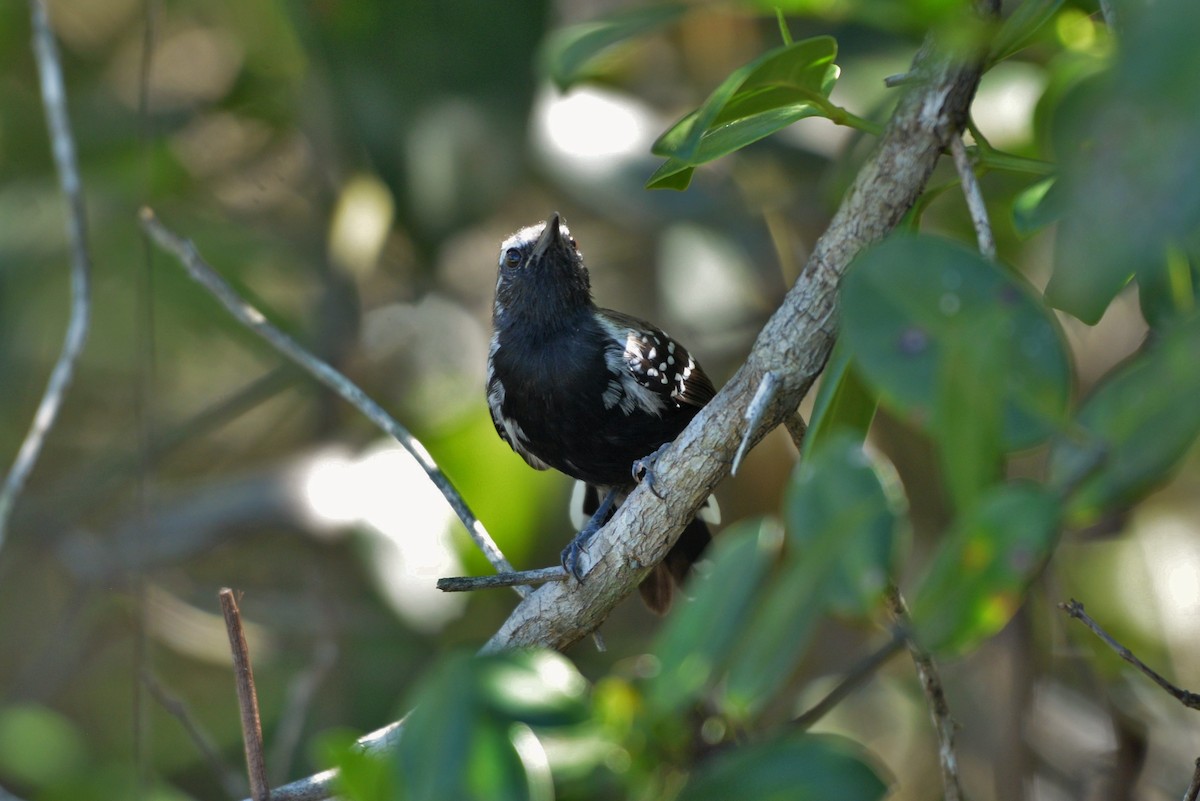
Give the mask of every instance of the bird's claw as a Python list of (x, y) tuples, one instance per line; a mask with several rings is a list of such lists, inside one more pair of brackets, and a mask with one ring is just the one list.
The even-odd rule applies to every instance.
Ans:
[(663, 451), (668, 447), (670, 443), (665, 443), (648, 456), (635, 460), (632, 466), (632, 476), (636, 483), (646, 485), (651, 492), (662, 501), (665, 496), (656, 489), (656, 477), (654, 471), (654, 467)]
[(582, 536), (576, 536), (561, 553), (561, 561), (563, 568), (579, 582), (583, 581), (584, 573), (581, 561), (582, 554), (586, 552), (586, 543), (580, 543)]

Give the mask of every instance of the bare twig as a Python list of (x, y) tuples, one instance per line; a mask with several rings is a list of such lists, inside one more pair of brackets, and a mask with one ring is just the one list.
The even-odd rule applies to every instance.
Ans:
[(979, 250), (988, 260), (996, 260), (996, 247), (985, 203), (974, 168), (961, 136), (955, 136), (950, 141), (950, 148), (955, 166), (959, 176), (963, 192), (976, 233)]
[(30, 0), (34, 52), (39, 72), (41, 93), (60, 185), (67, 202), (66, 228), (71, 250), (71, 311), (63, 345), (29, 429), (0, 491), (0, 548), (4, 543), (8, 520), (13, 506), (37, 460), (46, 436), (54, 424), (74, 372), (74, 367), (86, 341), (90, 316), (90, 260), (82, 185), (66, 105), (66, 93), (57, 49), (50, 27), (44, 0)]
[(868, 680), (884, 664), (906, 644), (906, 634), (901, 630), (897, 629), (890, 640), (851, 669), (830, 692), (812, 707), (795, 719), (794, 725), (803, 730), (809, 729), (852, 692)]
[(1123, 659), (1131, 664), (1186, 707), (1193, 709), (1200, 709), (1200, 695), (1181, 688), (1172, 683), (1144, 663), (1126, 647), (1119, 643), (1085, 612), (1083, 604), (1072, 598), (1069, 602), (1059, 604), (1059, 608), (1066, 612), (1071, 617), (1081, 622)]
[(177, 720), (207, 762), (228, 796), (233, 799), (239, 799), (244, 789), (244, 785), (239, 778), (223, 760), (216, 746), (211, 738), (195, 719), (186, 703), (167, 688), (150, 671), (142, 670), (140, 676), (143, 685), (165, 711)]
[[(395, 439), (415, 458), (444, 496), (484, 555), (498, 572), (514, 572), (513, 566), (508, 562), (483, 525), (475, 516), (464, 500), (421, 443), (377, 403), (345, 376), (301, 346), (293, 339), (268, 321), (263, 314), (240, 297), (218, 273), (202, 259), (193, 243), (179, 236), (162, 225), (150, 208), (143, 208), (140, 213), (142, 227), (159, 246), (176, 257), (192, 279), (212, 294), (236, 320), (253, 331), (323, 384), (336, 392), (376, 425)], [(516, 589), (524, 598), (529, 589), (519, 585)]]
[(532, 585), (565, 580), (569, 577), (563, 566), (556, 566), (477, 577), (449, 577), (438, 579), (437, 588), (445, 592), (460, 592), (520, 585)]
[(730, 471), (731, 475), (735, 475), (745, 454), (750, 446), (751, 438), (756, 432), (768, 408), (772, 402), (780, 386), (776, 373), (769, 371), (763, 375), (760, 383), (745, 413), (746, 427), (742, 438), (733, 460)]
[(1195, 761), (1195, 768), (1192, 779), (1183, 797), (1183, 801), (1196, 801), (1200, 796), (1200, 757)]
[[(939, 747), (939, 762), (942, 774), (945, 801), (962, 801), (964, 795), (959, 777), (955, 743), (957, 725), (951, 714), (937, 667), (932, 657), (918, 646), (914, 640), (908, 637), (907, 644), (926, 699)], [(906, 630), (912, 626), (905, 601), (897, 588), (891, 587), (887, 594), (887, 602), (892, 619)]]
[(225, 587), (218, 592), (231, 647), (249, 781), (252, 801), (268, 801), (270, 792), (267, 780), (260, 718), (251, 664), (242, 623), (233, 590)]

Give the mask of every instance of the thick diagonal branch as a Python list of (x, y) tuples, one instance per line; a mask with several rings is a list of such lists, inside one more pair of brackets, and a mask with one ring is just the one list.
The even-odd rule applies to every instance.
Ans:
[(639, 487), (588, 547), (593, 563), (585, 581), (547, 584), (526, 598), (484, 648), (486, 652), (531, 645), (561, 649), (593, 631), (664, 555), (714, 487), (728, 474), (745, 427), (745, 411), (764, 375), (772, 371), (780, 382), (752, 440), (756, 441), (791, 416), (823, 368), (835, 340), (837, 323), (836, 290), (846, 267), (858, 252), (888, 235), (915, 202), (943, 151), (962, 130), (981, 72), (979, 65), (948, 60), (927, 45), (918, 55), (903, 95), (874, 154), (865, 164), (791, 290), (758, 337), (746, 363), (659, 459), (657, 487), (665, 501)]

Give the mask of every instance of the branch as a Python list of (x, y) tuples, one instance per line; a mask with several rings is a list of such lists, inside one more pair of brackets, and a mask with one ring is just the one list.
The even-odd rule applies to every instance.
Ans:
[(954, 163), (960, 178), (962, 189), (977, 236), (978, 248), (984, 257), (994, 261), (996, 257), (996, 247), (985, 203), (974, 168), (961, 136), (954, 136), (949, 143)]
[(40, 89), (61, 189), (67, 201), (66, 229), (71, 250), (71, 311), (62, 349), (50, 376), (31, 425), (0, 491), (0, 548), (5, 540), (7, 524), (13, 506), (37, 460), (46, 436), (54, 424), (74, 372), (74, 367), (87, 339), (90, 314), (90, 260), (82, 186), (66, 105), (66, 96), (60, 61), (43, 0), (30, 0), (33, 47), (40, 78)]
[(514, 586), (566, 581), (568, 577), (567, 571), (559, 565), (549, 567), (477, 577), (452, 577), (442, 578), (437, 581), (437, 588), (444, 592), (460, 592)]
[(810, 728), (874, 674), (898, 651), (903, 648), (908, 640), (907, 635), (902, 629), (896, 629), (891, 639), (881, 647), (854, 666), (832, 690), (818, 702), (799, 716), (793, 722), (799, 729), (806, 730)]
[(836, 288), (848, 264), (858, 252), (886, 236), (918, 198), (943, 149), (961, 132), (982, 67), (950, 60), (926, 45), (916, 57), (912, 74), (920, 78), (907, 86), (875, 152), (862, 169), (792, 289), (760, 334), (744, 366), (700, 413), (658, 460), (656, 489), (666, 498), (662, 501), (644, 488), (636, 489), (590, 544), (583, 567), (589, 571), (583, 583), (571, 581), (544, 585), (525, 599), (483, 649), (486, 653), (525, 645), (563, 649), (598, 627), (612, 610), (665, 555), (716, 484), (727, 475), (745, 428), (745, 413), (767, 372), (776, 374), (778, 385), (750, 442), (751, 446), (793, 413), (827, 361), (836, 333)]
[[(913, 639), (908, 638), (908, 647), (924, 693), (938, 743), (939, 763), (942, 775), (945, 801), (961, 801), (965, 797), (959, 776), (955, 742), (957, 725), (951, 714), (937, 667), (931, 655), (920, 648)], [(893, 619), (907, 630), (911, 628), (911, 622), (906, 604), (898, 589), (893, 586), (887, 593), (887, 603)]]
[(1143, 662), (1126, 647), (1119, 643), (1085, 612), (1083, 604), (1072, 598), (1069, 602), (1059, 604), (1059, 608), (1066, 612), (1071, 617), (1081, 622), (1110, 647), (1120, 657), (1134, 666), (1182, 704), (1190, 709), (1200, 709), (1200, 694), (1185, 690), (1173, 684)]
[[(192, 279), (212, 294), (236, 320), (257, 334), (323, 384), (336, 392), (377, 426), (395, 439), (415, 458), (445, 497), (477, 545), (498, 572), (514, 572), (513, 566), (509, 563), (484, 527), (423, 445), (405, 428), (348, 378), (301, 346), (293, 339), (268, 321), (262, 313), (239, 296), (233, 289), (199, 254), (193, 243), (179, 236), (162, 225), (150, 208), (144, 207), (140, 213), (142, 227), (159, 246), (176, 257)], [(528, 588), (522, 586), (514, 588), (524, 597), (528, 592)]]
[(249, 654), (238, 606), (232, 590), (225, 587), (218, 592), (231, 648), (249, 782), (253, 801), (268, 801), (270, 792), (266, 776), (265, 761), (260, 717)]

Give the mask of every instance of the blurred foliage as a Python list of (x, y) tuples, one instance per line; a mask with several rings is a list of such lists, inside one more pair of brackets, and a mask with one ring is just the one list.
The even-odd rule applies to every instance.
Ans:
[[(1054, 604), (1074, 595), (1143, 658), (1196, 689), (1199, 550), (1200, 197), (1199, 8), (1192, 0), (1120, 0), (1111, 29), (1092, 0), (1011, 1), (996, 25), (972, 20), (968, 0), (801, 0), (769, 3), (389, 2), (212, 3), (195, 0), (59, 0), (50, 3), (85, 184), (95, 266), (94, 327), (76, 380), (0, 553), (0, 788), (30, 799), (237, 797), (241, 746), (217, 588), (242, 590), (274, 784), (338, 764), (348, 799), (928, 798), (937, 794), (936, 747), (910, 665), (896, 658), (808, 732), (793, 723), (843, 674), (892, 642), (881, 599), (891, 583), (911, 598), (914, 637), (944, 660), (947, 699), (960, 726), (960, 763), (972, 798), (1178, 798), (1191, 773), (1187, 716), (1058, 615)], [(135, 210), (149, 203), (269, 316), (357, 381), (415, 431), (518, 565), (551, 564), (568, 535), (565, 479), (528, 469), (493, 433), (482, 393), (497, 244), (509, 231), (561, 210), (586, 253), (600, 301), (657, 320), (689, 344), (718, 382), (732, 374), (791, 283), (901, 92), (882, 80), (904, 71), (926, 33), (949, 48), (987, 48), (969, 143), (999, 248), (996, 263), (980, 258), (952, 165), (942, 164), (900, 234), (857, 258), (841, 292), (842, 334), (814, 399), (801, 462), (781, 431), (771, 435), (718, 491), (728, 520), (683, 602), (662, 622), (630, 603), (604, 624), (609, 649), (471, 657), (516, 601), (507, 591), (448, 598), (432, 589), (436, 576), (488, 569), (418, 469), (377, 443), (367, 423), (287, 366), (140, 239)], [(66, 317), (66, 241), (22, 2), (0, 5), (0, 454), (16, 453), (59, 345)], [(410, 713), (398, 751), (382, 759), (352, 747), (354, 735)]]

